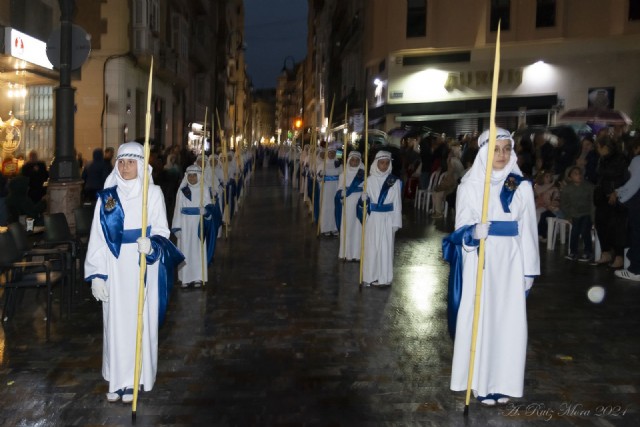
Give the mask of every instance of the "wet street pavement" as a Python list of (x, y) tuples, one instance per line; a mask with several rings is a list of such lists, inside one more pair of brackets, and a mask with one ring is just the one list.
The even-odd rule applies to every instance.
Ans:
[[(446, 325), (446, 288), (448, 265), (441, 258), (441, 240), (450, 230), (452, 218), (434, 221), (405, 204), (402, 229), (397, 233), (393, 286), (386, 290), (358, 287), (359, 264), (338, 262), (338, 239), (318, 239), (301, 197), (282, 185), (275, 170), (258, 170), (226, 239), (220, 239), (206, 289), (174, 289), (165, 325), (161, 328), (157, 382), (153, 390), (139, 395), (136, 426), (458, 426), (516, 426), (520, 425), (599, 426), (640, 426), (640, 285), (615, 278), (609, 269), (564, 260), (565, 246), (559, 244), (553, 252), (541, 247), (542, 273), (528, 299), (529, 338), (524, 397), (502, 407), (484, 408), (472, 399), (468, 418), (463, 418), (464, 394), (449, 391), (452, 344)], [(102, 330), (101, 308), (85, 284), (69, 317), (61, 317), (55, 303), (50, 342), (44, 342), (44, 292), (27, 291), (16, 315), (0, 331), (0, 426), (131, 425), (131, 405), (106, 402), (107, 383), (101, 378)], [(587, 291), (596, 284), (607, 290), (603, 303), (593, 304), (587, 297)]]

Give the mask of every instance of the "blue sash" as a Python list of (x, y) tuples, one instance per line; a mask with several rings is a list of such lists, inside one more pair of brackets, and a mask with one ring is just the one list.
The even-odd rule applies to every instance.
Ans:
[(187, 215), (200, 215), (200, 208), (198, 207), (182, 207), (181, 210), (180, 210), (182, 214)]
[[(462, 245), (463, 243), (469, 246), (478, 246), (480, 241), (472, 238), (474, 225), (465, 225), (444, 238), (442, 245), (443, 257), (450, 265), (450, 269), (448, 281), (448, 327), (451, 338), (455, 337), (456, 324), (458, 311), (462, 294)], [(518, 221), (491, 221), (489, 228), (489, 236), (513, 237), (518, 235)]]
[(524, 179), (522, 176), (510, 173), (505, 180), (500, 193), (500, 198), (504, 213), (510, 213), (510, 204), (512, 201), (515, 192), (521, 183)]
[(117, 186), (114, 186), (97, 192), (98, 196), (101, 200), (100, 217), (101, 226), (108, 248), (115, 257), (118, 259), (124, 226), (124, 212), (117, 193)]
[(191, 190), (187, 184), (186, 186), (185, 186), (181, 188), (181, 191), (188, 200), (191, 201), (192, 194)]
[[(346, 198), (355, 193), (361, 193), (364, 189), (359, 185), (363, 184), (364, 176), (363, 170), (359, 170), (354, 177), (351, 183), (346, 191)], [(343, 195), (342, 197), (342, 189), (337, 191), (334, 201), (335, 209), (335, 218), (337, 227), (340, 232), (341, 228), (342, 212), (343, 207), (342, 204)]]
[(339, 175), (325, 175), (323, 179), (324, 179), (324, 182), (327, 182), (338, 181), (339, 177)]
[(393, 203), (385, 204), (368, 203), (368, 213), (375, 212), (392, 212), (393, 210)]
[[(136, 229), (127, 229), (123, 230), (123, 232), (121, 244), (129, 244), (136, 243), (138, 238), (140, 238), (142, 229), (138, 228)], [(146, 237), (150, 237), (149, 235), (151, 231), (151, 226), (147, 226)]]

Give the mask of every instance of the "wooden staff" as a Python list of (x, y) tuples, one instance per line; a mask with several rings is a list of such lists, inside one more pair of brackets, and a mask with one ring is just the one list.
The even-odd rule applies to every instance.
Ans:
[[(323, 166), (323, 177), (321, 187), (319, 209), (318, 215), (317, 232), (317, 236), (320, 236), (322, 213), (322, 209), (324, 193), (325, 184), (326, 176), (326, 166), (328, 154), (328, 149), (330, 133), (329, 133), (325, 142), (325, 148)], [(335, 95), (333, 95), (329, 118), (328, 125), (328, 129), (330, 128), (332, 121), (333, 112), (334, 108)]]
[(344, 256), (344, 259), (346, 259), (346, 238), (347, 232), (346, 213), (347, 207), (346, 203), (347, 197), (346, 193), (347, 185), (346, 181), (347, 179), (347, 162), (348, 158), (347, 153), (347, 146), (348, 124), (348, 101), (345, 105), (345, 120), (344, 124), (347, 131), (345, 134), (343, 154), (343, 193), (342, 216), (342, 225), (341, 229), (342, 239), (342, 252)]
[[(500, 69), (500, 23), (499, 21), (496, 39), (496, 50), (495, 52), (490, 115), (490, 120), (488, 153), (484, 186), (483, 203), (482, 208), (481, 221), (484, 225), (487, 222), (490, 187), (490, 179), (492, 172), (492, 165), (496, 140), (496, 128), (495, 121), (499, 73)], [(485, 239), (480, 239), (478, 255), (473, 323), (470, 354), (464, 417), (468, 415), (473, 376), (475, 359), (478, 325), (481, 302), (481, 294), (483, 282), (483, 277), (485, 254)]]
[(368, 103), (365, 103), (365, 150), (364, 156), (365, 158), (365, 174), (363, 188), (363, 197), (364, 195), (363, 204), (362, 223), (361, 244), (359, 276), (359, 287), (362, 288), (363, 278), (364, 253), (365, 239), (365, 232), (367, 213), (367, 202), (366, 198), (367, 194), (368, 161)]
[[(309, 161), (309, 171), (312, 172), (312, 163), (313, 165), (313, 174), (314, 174), (313, 178), (311, 200), (311, 208), (312, 224), (315, 220), (314, 216), (315, 210), (315, 201), (317, 169), (317, 158), (316, 160), (317, 152), (317, 132), (315, 124), (312, 135), (312, 144), (313, 142), (312, 151), (313, 153)], [(313, 159), (313, 163), (311, 162)]]
[(226, 147), (226, 142), (223, 136), (218, 110), (216, 108), (216, 116), (218, 124), (220, 135), (222, 149), (222, 153), (224, 160), (222, 164), (223, 170), (223, 175), (225, 182), (223, 182), (223, 213), (224, 217), (223, 222), (225, 226), (225, 238), (228, 238), (228, 230), (229, 224), (228, 225), (227, 215), (230, 219), (230, 216), (228, 211), (227, 200), (227, 192), (226, 187), (228, 180), (228, 169)]
[[(140, 382), (142, 341), (144, 296), (146, 268), (146, 254), (140, 252), (139, 261), (140, 268), (139, 273), (138, 310), (136, 341), (136, 346), (134, 372), (134, 380), (132, 410), (132, 421), (135, 422), (136, 418), (137, 401)], [(151, 61), (148, 82), (147, 104), (145, 129), (143, 172), (142, 213), (141, 238), (146, 238), (147, 219), (148, 188), (149, 186), (149, 170), (148, 172), (150, 150), (149, 143), (151, 119), (151, 101), (153, 70), (153, 57), (151, 57)]]
[[(208, 107), (205, 107), (205, 116), (204, 123), (202, 140), (201, 159), (201, 168), (200, 191), (200, 208), (202, 209), (204, 206), (204, 188), (205, 166), (205, 149), (207, 122), (208, 111)], [(205, 263), (205, 247), (204, 224), (204, 216), (202, 212), (200, 214), (200, 226), (201, 248), (201, 262), (202, 276), (203, 286), (206, 286)]]

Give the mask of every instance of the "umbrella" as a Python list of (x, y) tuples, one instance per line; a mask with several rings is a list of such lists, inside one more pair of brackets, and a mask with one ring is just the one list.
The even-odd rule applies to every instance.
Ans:
[(632, 121), (627, 114), (619, 110), (587, 108), (580, 108), (578, 109), (572, 109), (565, 112), (560, 116), (559, 120), (567, 122), (590, 122), (605, 123), (609, 125), (628, 125), (632, 123)]

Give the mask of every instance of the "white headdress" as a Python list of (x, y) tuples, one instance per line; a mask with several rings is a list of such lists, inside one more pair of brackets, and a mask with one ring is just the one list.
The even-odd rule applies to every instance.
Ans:
[(380, 171), (378, 167), (378, 161), (382, 159), (387, 159), (391, 162), (392, 157), (390, 152), (382, 150), (376, 153), (374, 160), (371, 165), (370, 170), (370, 174), (374, 176), (381, 177), (385, 177), (390, 174), (392, 169), (390, 164), (388, 168), (385, 172)]
[[(469, 180), (478, 181), (484, 183), (488, 157), (489, 135), (489, 130), (485, 130), (478, 138), (479, 151), (470, 170), (464, 176), (460, 182), (464, 182)], [(501, 170), (496, 170), (492, 169), (491, 182), (496, 183), (503, 182), (511, 172), (521, 176), (523, 175), (517, 164), (517, 156), (513, 149), (514, 145), (514, 141), (508, 131), (501, 128), (496, 128), (496, 140), (509, 140), (511, 145), (512, 150), (508, 164)]]
[[(143, 170), (144, 164), (144, 152), (143, 147), (140, 143), (134, 142), (128, 142), (121, 145), (118, 149), (116, 157), (115, 166), (105, 181), (104, 188), (112, 187), (117, 185), (119, 196), (126, 198), (132, 198), (141, 194), (143, 184), (144, 174)], [(133, 159), (137, 161), (137, 174), (136, 178), (129, 180), (125, 180), (120, 174), (118, 168), (118, 159)], [(152, 174), (152, 168), (149, 164), (148, 170), (149, 176), (149, 184), (153, 184)]]

